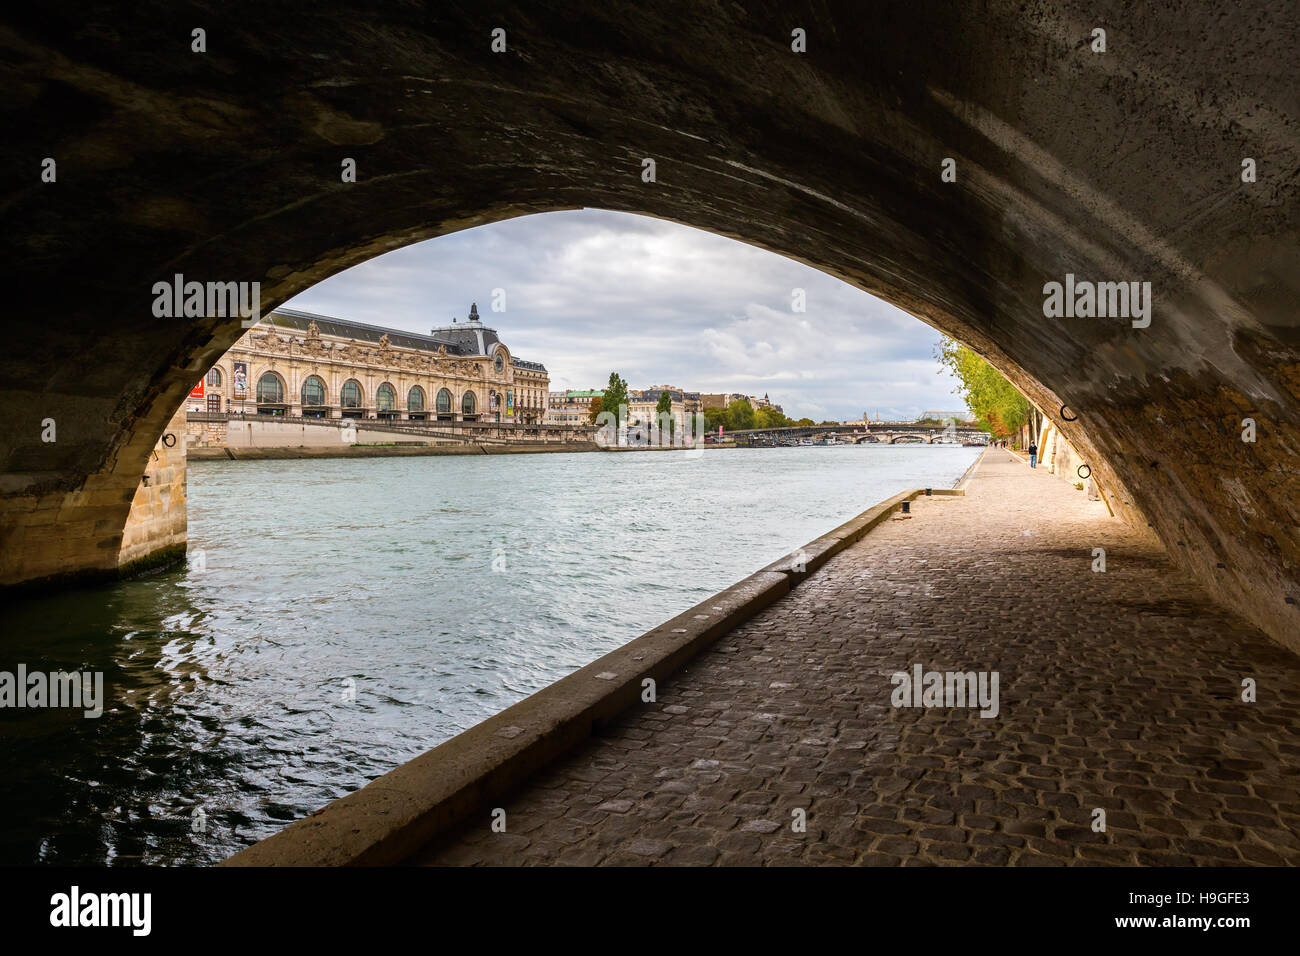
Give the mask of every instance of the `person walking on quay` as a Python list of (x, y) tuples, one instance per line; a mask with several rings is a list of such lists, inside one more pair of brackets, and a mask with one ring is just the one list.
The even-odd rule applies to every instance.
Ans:
[(1038, 448), (1035, 442), (1031, 441), (1028, 450), (1031, 468), (1036, 468)]

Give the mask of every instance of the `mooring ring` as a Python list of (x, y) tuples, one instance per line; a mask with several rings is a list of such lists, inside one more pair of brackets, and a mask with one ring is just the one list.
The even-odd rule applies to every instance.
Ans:
[(161, 439), (164, 446), (169, 448), (174, 446), (177, 440), (175, 435), (171, 433), (165, 433)]
[(1078, 420), (1078, 416), (1067, 416), (1066, 413), (1067, 406), (1063, 404), (1060, 409), (1060, 414), (1063, 421), (1071, 422)]
[[(1091, 473), (1091, 468), (1086, 464), (1081, 464), (1076, 471), (1077, 475), (1082, 479), (1086, 479), (1090, 477)], [(1085, 470), (1088, 472), (1085, 474)]]

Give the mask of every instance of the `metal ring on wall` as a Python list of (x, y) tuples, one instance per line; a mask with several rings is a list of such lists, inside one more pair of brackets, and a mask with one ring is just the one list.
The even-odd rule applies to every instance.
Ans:
[[(1091, 473), (1091, 468), (1086, 464), (1084, 464), (1079, 466), (1075, 473), (1082, 479), (1086, 479), (1090, 477)], [(1084, 472), (1086, 468), (1087, 473)]]
[(1063, 421), (1071, 422), (1078, 420), (1078, 416), (1071, 417), (1066, 415), (1067, 406), (1063, 404), (1060, 409), (1060, 414)]
[(174, 446), (177, 440), (175, 435), (171, 433), (165, 433), (161, 439), (164, 446), (169, 448)]

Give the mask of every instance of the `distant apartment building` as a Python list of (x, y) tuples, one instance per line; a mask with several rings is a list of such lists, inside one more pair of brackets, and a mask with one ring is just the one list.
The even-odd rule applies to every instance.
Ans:
[[(690, 416), (703, 410), (702, 397), (699, 392), (690, 392), (671, 386), (663, 385), (641, 390), (629, 389), (628, 416), (636, 421), (647, 423), (655, 416), (660, 395), (665, 391), (670, 394), (673, 416), (679, 427), (689, 423)], [(594, 399), (603, 398), (604, 390), (571, 390), (548, 392), (546, 424), (587, 424), (590, 420), (591, 403)]]
[[(628, 417), (632, 424), (646, 426), (655, 423), (660, 396), (665, 392), (669, 394), (674, 428), (685, 431), (689, 428), (692, 415), (704, 412), (706, 395), (669, 385), (658, 385), (645, 389), (628, 389)], [(545, 423), (561, 425), (585, 424), (590, 421), (591, 404), (594, 399), (603, 398), (604, 390), (569, 390), (548, 393)]]
[(629, 421), (634, 426), (638, 424), (659, 426), (657, 409), (661, 395), (666, 393), (670, 396), (673, 430), (684, 433), (687, 422), (686, 400), (683, 391), (666, 386), (657, 386), (649, 389), (629, 391)]
[(689, 418), (690, 415), (704, 411), (704, 406), (701, 392), (688, 391), (671, 385), (656, 385), (640, 393), (646, 395), (653, 393), (654, 401), (658, 402), (658, 395), (664, 391), (670, 392), (674, 403), (678, 403), (679, 395), (683, 415)]
[(544, 424), (581, 425), (589, 423), (592, 400), (603, 397), (603, 390), (566, 390), (549, 392)]

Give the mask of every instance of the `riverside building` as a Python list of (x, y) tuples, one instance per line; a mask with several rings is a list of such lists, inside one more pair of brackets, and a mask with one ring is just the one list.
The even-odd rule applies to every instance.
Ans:
[(667, 393), (671, 402), (670, 413), (674, 433), (685, 433), (687, 411), (685, 397), (683, 391), (669, 386), (657, 386), (649, 389), (630, 391), (629, 396), (629, 418), (635, 425), (660, 427), (658, 415), (658, 405), (661, 395)]
[(548, 396), (545, 423), (561, 425), (581, 425), (589, 423), (592, 400), (603, 398), (603, 390), (566, 390), (550, 392)]
[(549, 378), (545, 365), (515, 358), (493, 329), (484, 326), (473, 303), (467, 320), (433, 328), (428, 336), (284, 308), (263, 317), (212, 367), (192, 392), (186, 406), (189, 411), (254, 413), (266, 416), (540, 424), (546, 415)]

